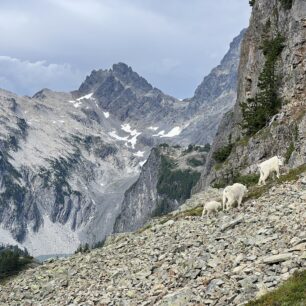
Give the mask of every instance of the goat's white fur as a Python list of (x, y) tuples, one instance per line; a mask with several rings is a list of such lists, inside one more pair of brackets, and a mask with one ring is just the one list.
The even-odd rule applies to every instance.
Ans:
[(218, 211), (222, 206), (223, 205), (219, 202), (215, 201), (211, 201), (206, 203), (205, 203), (203, 208), (202, 217), (207, 213), (207, 217), (209, 217), (210, 213), (215, 212), (217, 213)]
[(236, 183), (234, 184), (226, 187), (223, 192), (223, 210), (225, 209), (227, 210), (232, 207), (237, 200), (238, 206), (240, 208), (243, 198), (247, 193), (248, 192), (247, 187), (242, 184), (238, 183)]
[(279, 156), (275, 156), (259, 164), (258, 165), (260, 176), (259, 180), (258, 185), (262, 185), (262, 184), (266, 185), (266, 181), (270, 174), (276, 172), (277, 178), (281, 177), (280, 176), (280, 166), (283, 166), (284, 163), (282, 158), (277, 157)]

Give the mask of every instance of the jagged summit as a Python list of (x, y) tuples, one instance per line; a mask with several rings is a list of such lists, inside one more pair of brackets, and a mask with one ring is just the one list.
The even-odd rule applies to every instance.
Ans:
[(152, 85), (149, 84), (145, 79), (135, 72), (133, 70), (131, 67), (124, 63), (119, 62), (119, 63), (113, 65), (111, 69), (105, 70), (93, 70), (89, 76), (87, 76), (85, 80), (81, 85), (79, 89), (80, 94), (83, 94), (98, 90), (102, 85), (102, 87), (109, 86), (109, 83), (119, 82), (122, 88), (129, 87), (141, 91), (145, 93), (153, 89)]
[(222, 95), (225, 91), (229, 92), (236, 91), (237, 83), (238, 68), (240, 55), (240, 46), (246, 31), (246, 29), (242, 30), (238, 36), (234, 38), (230, 45), (230, 49), (224, 57), (221, 62), (217, 67), (213, 69), (209, 75), (205, 77), (201, 84), (198, 86), (192, 99), (196, 103), (201, 104), (205, 103), (210, 104), (214, 103), (216, 99)]
[[(27, 247), (34, 256), (40, 255), (72, 253), (80, 243), (94, 243), (103, 239), (112, 232), (114, 223), (121, 210), (125, 192), (131, 187), (136, 180), (153, 147), (161, 143), (185, 146), (192, 144), (204, 144), (212, 140), (219, 119), (225, 111), (220, 105), (220, 101), (216, 101), (217, 109), (202, 108), (192, 111), (189, 107), (192, 101), (181, 101), (165, 94), (151, 85), (130, 67), (123, 63), (117, 63), (107, 70), (93, 70), (76, 91), (66, 93), (43, 89), (31, 97), (20, 97), (0, 89), (0, 111), (3, 118), (0, 125), (0, 144), (4, 158), (0, 160), (0, 166), (3, 170), (0, 174), (1, 187), (0, 204), (0, 243), (18, 244)], [(143, 199), (140, 193), (131, 195)]]

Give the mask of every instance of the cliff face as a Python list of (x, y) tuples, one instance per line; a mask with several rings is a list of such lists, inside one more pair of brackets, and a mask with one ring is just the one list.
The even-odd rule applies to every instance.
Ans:
[(136, 230), (145, 224), (150, 218), (162, 215), (170, 212), (176, 209), (189, 198), (192, 189), (198, 181), (207, 155), (203, 147), (197, 146), (190, 146), (186, 150), (179, 147), (171, 147), (167, 145), (160, 145), (152, 150), (150, 156), (145, 164), (137, 181), (126, 191), (122, 205), (122, 210), (115, 223), (114, 232), (123, 232)]
[(188, 129), (182, 133), (188, 135), (188, 133), (193, 135), (193, 143), (204, 144), (208, 142), (212, 143), (223, 115), (234, 106), (237, 96), (237, 90), (238, 68), (239, 64), (241, 43), (245, 33), (244, 29), (238, 36), (234, 38), (227, 53), (222, 60), (220, 64), (211, 71), (210, 74), (205, 77), (202, 82), (197, 88), (192, 98), (187, 100), (190, 103), (187, 109), (187, 113), (191, 114), (192, 118), (190, 121)]
[[(202, 177), (195, 191), (206, 188), (211, 184), (225, 184), (231, 182), (234, 176), (240, 174), (244, 175), (256, 171), (255, 164), (277, 154), (284, 157), (288, 160), (288, 167), (296, 167), (306, 162), (305, 147), (306, 124), (305, 112), (306, 80), (306, 59), (305, 55), (306, 45), (306, 26), (305, 22), (306, 8), (306, 2), (302, 0), (294, 0), (291, 8), (284, 6), (285, 1), (271, 0), (256, 0), (254, 5), (249, 27), (245, 34), (241, 49), (241, 57), (238, 75), (238, 86), (237, 101), (233, 109), (225, 115), (220, 125)], [(245, 136), (244, 131), (241, 127), (242, 119), (242, 112), (240, 104), (255, 96), (258, 91), (259, 77), (264, 67), (266, 60), (262, 48), (265, 39), (277, 36), (279, 33), (284, 40), (284, 47), (277, 61), (275, 73), (278, 79), (277, 86), (277, 93), (282, 102), (282, 106), (277, 115), (262, 129), (253, 136)], [(225, 162), (217, 164), (214, 155), (230, 143), (231, 151)]]

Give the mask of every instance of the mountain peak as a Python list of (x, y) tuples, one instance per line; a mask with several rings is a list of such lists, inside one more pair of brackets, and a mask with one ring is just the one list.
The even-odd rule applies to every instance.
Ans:
[(142, 77), (137, 73), (129, 66), (124, 63), (120, 62), (113, 65), (111, 69), (107, 70), (93, 70), (90, 75), (86, 77), (85, 81), (80, 86), (79, 90), (82, 94), (92, 92), (102, 86), (105, 81), (109, 79), (111, 76), (118, 80), (124, 87), (131, 87), (138, 91), (145, 93), (153, 89), (152, 85), (150, 84)]
[(129, 72), (133, 72), (132, 68), (126, 64), (122, 62), (120, 62), (116, 64), (113, 64), (112, 69), (113, 72), (121, 73), (124, 74)]

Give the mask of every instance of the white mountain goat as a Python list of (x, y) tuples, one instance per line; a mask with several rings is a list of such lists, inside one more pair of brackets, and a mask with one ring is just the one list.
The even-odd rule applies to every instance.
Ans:
[(237, 201), (238, 203), (238, 207), (240, 208), (243, 198), (247, 193), (248, 191), (247, 187), (242, 184), (238, 183), (236, 183), (234, 184), (226, 187), (223, 192), (223, 210), (225, 209), (227, 210), (232, 207), (235, 202)]
[(281, 177), (280, 176), (280, 166), (283, 166), (284, 163), (282, 158), (277, 157), (279, 156), (275, 156), (259, 164), (258, 165), (259, 170), (260, 172), (260, 176), (259, 180), (258, 185), (262, 185), (262, 184), (266, 185), (266, 181), (270, 174), (276, 172), (277, 178)]
[(210, 213), (214, 212), (217, 213), (218, 211), (222, 206), (223, 205), (219, 202), (215, 201), (211, 201), (206, 203), (205, 202), (202, 214), (202, 218), (204, 216), (207, 211), (207, 217), (209, 217)]

